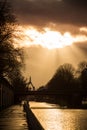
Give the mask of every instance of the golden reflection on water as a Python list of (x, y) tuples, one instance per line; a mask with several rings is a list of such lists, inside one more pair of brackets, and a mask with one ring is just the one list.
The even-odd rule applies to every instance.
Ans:
[[(87, 130), (87, 125), (85, 128), (81, 128), (81, 123), (80, 125), (81, 121), (85, 124), (87, 120), (86, 120), (84, 119), (83, 121), (83, 118), (85, 114), (84, 111), (77, 109), (79, 110), (67, 109), (54, 109), (54, 108), (52, 109), (51, 107), (54, 107), (49, 104), (45, 103), (35, 103), (35, 104), (33, 103), (32, 105), (32, 103), (29, 105), (34, 107), (35, 106), (37, 107), (39, 104), (39, 108), (41, 107), (42, 108), (44, 106), (48, 108), (49, 109), (33, 109), (31, 110), (33, 111), (40, 122), (45, 129), (46, 130)], [(85, 111), (86, 113), (87, 114), (87, 111)], [(86, 119), (87, 119), (87, 115), (86, 117)]]

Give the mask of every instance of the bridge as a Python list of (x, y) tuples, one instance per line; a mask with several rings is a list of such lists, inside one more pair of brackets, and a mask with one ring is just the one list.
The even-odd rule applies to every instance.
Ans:
[(45, 96), (49, 96), (53, 95), (51, 96), (65, 95), (69, 96), (70, 95), (77, 95), (75, 94), (82, 96), (87, 96), (87, 91), (79, 90), (71, 90), (73, 89), (69, 90), (62, 90), (60, 89), (56, 91), (53, 91), (51, 90), (52, 91), (46, 90), (39, 91), (41, 90), (37, 91), (36, 91), (34, 86), (31, 80), (31, 75), (28, 82), (26, 85), (26, 86), (28, 89), (26, 90), (29, 90), (25, 92), (21, 92), (17, 93), (17, 95), (22, 96), (32, 95), (36, 96), (37, 94), (37, 96), (41, 95)]
[(18, 93), (16, 96), (18, 102), (18, 99), (23, 100), (29, 100), (42, 101), (46, 101), (50, 102), (48, 101), (55, 103), (57, 103), (61, 105), (66, 104), (69, 108), (71, 107), (76, 108), (80, 107), (78, 108), (82, 107), (82, 102), (85, 101), (83, 102), (87, 101), (87, 91), (80, 91), (82, 90), (76, 91), (74, 91), (70, 90), (72, 91), (68, 90), (70, 91), (60, 90), (58, 91), (30, 91)]
[(74, 91), (70, 90), (72, 91), (68, 90), (70, 91), (66, 90), (67, 91), (63, 90), (58, 90), (60, 91), (29, 91), (17, 93), (17, 95), (23, 96), (32, 95), (39, 95), (37, 96), (41, 95), (45, 95), (43, 96), (48, 95), (49, 96), (53, 95), (57, 96), (58, 95), (72, 95), (70, 94), (74, 95), (76, 94), (80, 95), (87, 96), (87, 91), (81, 91), (83, 90), (76, 91), (72, 90)]

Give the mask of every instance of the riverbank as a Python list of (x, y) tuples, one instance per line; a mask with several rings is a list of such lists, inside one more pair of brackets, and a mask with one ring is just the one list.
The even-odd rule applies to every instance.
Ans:
[(36, 117), (31, 110), (28, 103), (26, 101), (23, 106), (25, 112), (26, 112), (27, 121), (29, 129), (30, 130), (44, 130), (44, 129)]

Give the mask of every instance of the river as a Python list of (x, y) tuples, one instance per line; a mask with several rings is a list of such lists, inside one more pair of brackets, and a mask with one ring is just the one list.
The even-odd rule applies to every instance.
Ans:
[(59, 106), (55, 105), (56, 104), (51, 104), (43, 102), (44, 103), (36, 102), (30, 102), (30, 105), (31, 109), (36, 116), (37, 118), (40, 122), (44, 128), (46, 130), (87, 130), (87, 110), (79, 109), (59, 109)]

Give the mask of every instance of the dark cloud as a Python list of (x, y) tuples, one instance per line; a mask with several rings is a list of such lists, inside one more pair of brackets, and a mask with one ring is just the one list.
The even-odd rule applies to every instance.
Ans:
[(87, 0), (64, 0), (64, 1), (73, 6), (73, 5), (76, 6), (83, 8), (82, 7), (84, 8), (85, 7), (87, 7)]
[(57, 23), (64, 24), (70, 24), (78, 26), (87, 26), (87, 15), (86, 17), (87, 9), (87, 1), (85, 0), (60, 0), (62, 1), (54, 0), (16, 0), (12, 1), (12, 2), (14, 6), (15, 11), (16, 9), (16, 14), (18, 15), (20, 22), (24, 23), (25, 24), (29, 24), (41, 26), (44, 26), (51, 22), (52, 23), (54, 23), (59, 24)]

